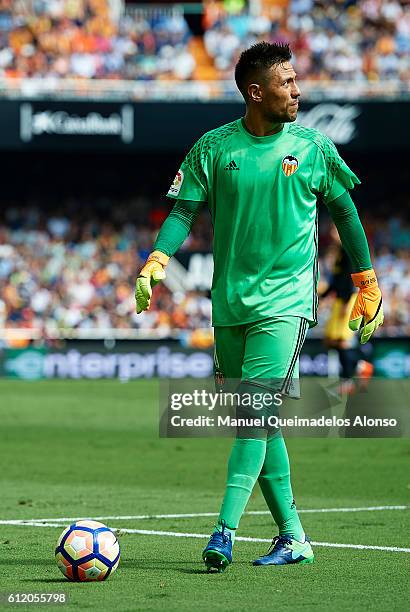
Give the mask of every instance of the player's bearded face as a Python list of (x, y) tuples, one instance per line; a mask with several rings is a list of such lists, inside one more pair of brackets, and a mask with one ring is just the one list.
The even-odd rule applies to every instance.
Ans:
[(261, 87), (262, 100), (261, 109), (267, 121), (274, 122), (292, 122), (296, 120), (298, 109), (298, 100), (301, 92), (296, 82), (296, 74), (292, 66), (288, 61), (283, 64), (276, 65), (269, 69), (266, 80)]

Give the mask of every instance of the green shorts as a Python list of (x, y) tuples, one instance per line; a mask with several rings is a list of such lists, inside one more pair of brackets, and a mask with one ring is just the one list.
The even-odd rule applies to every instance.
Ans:
[(215, 327), (215, 343), (214, 360), (216, 383), (222, 385), (226, 382), (230, 388), (229, 381), (256, 381), (263, 386), (278, 389), (285, 395), (292, 397), (300, 397), (299, 384), (299, 355), (304, 342), (309, 325), (306, 319), (295, 316), (276, 316), (256, 322), (232, 327)]

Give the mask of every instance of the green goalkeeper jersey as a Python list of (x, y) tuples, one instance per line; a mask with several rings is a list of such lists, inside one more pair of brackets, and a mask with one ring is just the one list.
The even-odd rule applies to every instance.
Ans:
[(214, 270), (212, 290), (213, 326), (230, 326), (248, 323), (279, 315), (292, 315), (306, 318), (311, 326), (316, 325), (317, 313), (318, 249), (318, 200), (331, 201), (360, 181), (341, 158), (331, 140), (316, 130), (286, 123), (281, 131), (271, 136), (257, 137), (250, 134), (240, 119), (204, 134), (189, 151), (167, 194), (170, 198), (208, 203), (214, 228)]

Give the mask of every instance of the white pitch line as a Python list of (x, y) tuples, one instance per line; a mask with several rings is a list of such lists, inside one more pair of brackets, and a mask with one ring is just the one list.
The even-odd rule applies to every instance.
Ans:
[[(316, 542), (312, 541), (311, 545), (328, 548), (345, 548), (363, 550), (374, 550), (392, 552), (397, 552), (410, 553), (410, 548), (393, 547), (389, 547), (373, 545), (351, 544), (346, 544), (323, 542)], [(122, 528), (113, 528), (114, 531), (118, 532), (143, 535), (153, 535), (175, 537), (180, 537), (202, 539), (209, 539), (209, 534), (186, 533), (180, 532), (149, 530)], [(57, 523), (42, 523), (31, 521), (22, 522), (12, 521), (0, 521), (0, 524), (10, 524), (20, 526), (49, 527), (62, 527)], [(271, 543), (271, 539), (240, 536), (234, 538), (238, 541), (265, 543)]]
[[(376, 550), (392, 552), (399, 552), (410, 553), (410, 548), (388, 547), (372, 545), (352, 544), (345, 544), (322, 542), (316, 542), (312, 541), (311, 544), (315, 546), (323, 547), (344, 548), (367, 550)], [(179, 532), (133, 529), (125, 529), (117, 528), (116, 531), (119, 532), (144, 535), (152, 535), (176, 537), (181, 537), (203, 539), (209, 539), (209, 534), (185, 533)], [(247, 537), (243, 536), (236, 536), (235, 541), (255, 542), (264, 543), (271, 543), (273, 539)]]
[[(95, 520), (99, 521), (108, 520), (132, 520), (155, 519), (190, 518), (219, 516), (219, 513), (211, 512), (205, 512), (203, 513), (192, 513), (160, 514), (130, 515), (117, 515), (92, 517), (88, 516), (78, 517), (49, 518), (41, 519), (30, 519), (31, 522), (66, 522), (82, 520)], [(298, 513), (324, 513), (343, 512), (347, 513), (352, 512), (367, 512), (389, 510), (408, 510), (410, 506), (402, 505), (389, 505), (387, 506), (353, 507), (309, 509), (298, 509)], [(244, 515), (270, 515), (270, 511), (246, 511)]]
[(26, 520), (28, 521), (20, 520), (22, 521), (16, 520), (0, 520), (0, 525), (21, 526), (47, 527), (58, 527), (65, 526), (65, 523), (55, 522), (42, 522), (34, 521)]
[(388, 547), (373, 545), (348, 544), (344, 544), (324, 542), (311, 542), (315, 546), (343, 548), (355, 549), (374, 550), (394, 552), (399, 552), (410, 553), (410, 548), (400, 547)]
[(341, 508), (313, 509), (304, 509), (298, 510), (298, 512), (305, 513), (320, 513), (343, 512), (351, 512), (372, 511), (395, 510), (405, 510), (410, 508), (410, 506), (402, 505), (394, 505), (388, 506), (377, 506), (363, 507)]

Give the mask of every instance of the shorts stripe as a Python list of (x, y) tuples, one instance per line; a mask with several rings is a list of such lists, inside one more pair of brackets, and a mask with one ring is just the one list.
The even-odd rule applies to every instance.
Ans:
[(219, 361), (216, 348), (216, 340), (214, 343), (214, 356), (213, 354), (214, 360), (214, 368), (218, 370), (219, 370)]
[(301, 319), (299, 329), (298, 336), (294, 353), (287, 373), (281, 389), (284, 393), (288, 393), (291, 385), (292, 376), (297, 360), (298, 359), (305, 339), (308, 327), (308, 323), (306, 319)]
[(315, 251), (315, 255), (313, 267), (313, 282), (312, 309), (312, 317), (314, 322), (317, 322), (318, 298), (317, 290), (318, 274), (319, 270), (318, 257), (318, 211), (316, 212), (315, 225), (314, 239)]

